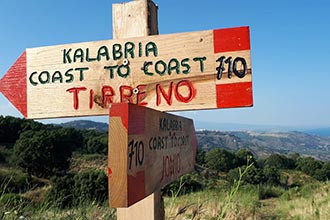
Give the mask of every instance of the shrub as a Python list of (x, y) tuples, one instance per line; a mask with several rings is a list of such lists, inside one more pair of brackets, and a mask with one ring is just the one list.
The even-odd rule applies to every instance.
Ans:
[(0, 143), (13, 143), (18, 139), (20, 130), (21, 130), (21, 126), (22, 120), (18, 118), (16, 118), (9, 116), (6, 117), (0, 116)]
[(74, 198), (73, 191), (74, 181), (73, 176), (75, 175), (69, 174), (66, 175), (62, 177), (57, 177), (55, 176), (51, 178), (52, 185), (50, 189), (47, 193), (45, 199), (47, 204), (48, 203), (53, 204), (53, 206), (60, 208), (71, 207), (73, 204)]
[(104, 202), (107, 198), (108, 192), (108, 179), (104, 172), (99, 170), (88, 170), (83, 172), (75, 174), (68, 174), (62, 177), (52, 177), (51, 179), (52, 185), (51, 189), (47, 192), (46, 197), (46, 201), (51, 204), (59, 208), (63, 208), (81, 205), (82, 203), (91, 202), (96, 202), (100, 204)]
[(302, 197), (307, 199), (311, 198), (315, 196), (315, 191), (321, 187), (321, 183), (317, 182), (313, 183), (310, 183), (306, 184), (301, 187), (299, 192)]
[(206, 164), (208, 168), (218, 171), (228, 172), (229, 170), (234, 168), (237, 166), (236, 157), (233, 153), (230, 152), (223, 149), (218, 148), (214, 148), (208, 152), (205, 157)]
[(281, 195), (280, 199), (283, 201), (288, 201), (293, 199), (298, 196), (299, 196), (299, 187), (295, 186), (297, 187), (293, 187), (288, 190), (287, 190)]
[(104, 132), (100, 132), (93, 130), (86, 130), (82, 131), (84, 141), (83, 146), (80, 150), (81, 153), (88, 154), (105, 154), (106, 156), (108, 149), (108, 134)]
[(249, 164), (250, 163), (256, 164), (256, 161), (253, 154), (249, 151), (245, 149), (242, 148), (240, 149), (236, 152), (237, 164), (237, 166), (242, 166), (247, 164), (247, 160), (249, 160)]
[(15, 142), (19, 137), (22, 132), (33, 129), (38, 129), (39, 131), (41, 127), (47, 127), (40, 123), (29, 120), (17, 118), (10, 116), (5, 116), (7, 117), (0, 116), (0, 143), (15, 143)]
[[(243, 177), (242, 180), (243, 183), (256, 184), (264, 183), (265, 181), (265, 177), (263, 173), (263, 170), (252, 165), (247, 171)], [(235, 181), (235, 180), (239, 179), (239, 168), (237, 168), (230, 170), (228, 173), (227, 178), (229, 182), (234, 183)], [(244, 170), (246, 166), (242, 166), (240, 170)]]
[(107, 154), (108, 150), (108, 141), (107, 134), (103, 135), (97, 136), (96, 137), (92, 137), (87, 141), (86, 146), (84, 151), (89, 154)]
[(296, 163), (297, 163), (297, 169), (302, 171), (307, 174), (311, 176), (313, 176), (315, 171), (322, 168), (323, 163), (322, 162), (315, 159), (311, 157), (303, 157), (298, 159)]
[(294, 169), (295, 167), (295, 163), (294, 159), (286, 157), (285, 155), (275, 154), (273, 154), (269, 156), (269, 157), (265, 159), (264, 164), (265, 166), (274, 167), (278, 169)]
[(281, 179), (279, 170), (275, 167), (269, 166), (267, 166), (263, 168), (264, 182), (269, 185), (279, 185), (280, 183), (280, 179)]
[(315, 170), (313, 174), (312, 174), (314, 178), (315, 178), (320, 181), (329, 181), (330, 179), (330, 163), (328, 162), (323, 164), (321, 169), (319, 169)]
[(184, 175), (179, 179), (175, 181), (163, 188), (162, 193), (165, 195), (170, 196), (177, 195), (182, 195), (201, 190), (205, 187), (204, 186), (198, 179), (197, 181), (196, 175), (191, 174), (187, 174), (185, 175)]
[(83, 201), (95, 201), (99, 203), (103, 203), (107, 198), (108, 192), (108, 179), (106, 175), (103, 171), (99, 170), (95, 170), (91, 169), (93, 170), (89, 170), (76, 174), (74, 177), (74, 193), (77, 200), (78, 204), (82, 202)]
[(16, 208), (24, 206), (28, 203), (28, 200), (24, 198), (17, 194), (13, 193), (5, 193), (0, 196), (0, 207), (4, 208), (2, 209), (8, 209), (2, 211), (7, 211), (10, 209)]
[(205, 161), (206, 153), (203, 149), (198, 148), (197, 150), (196, 157), (196, 164), (200, 165), (201, 166), (205, 165)]
[(259, 185), (258, 190), (258, 195), (260, 200), (271, 198), (277, 198), (281, 196), (285, 191), (286, 190), (280, 187), (273, 186), (267, 185)]
[(0, 163), (9, 163), (10, 161), (10, 159), (13, 153), (13, 151), (12, 147), (4, 146), (0, 146)]
[(40, 177), (48, 177), (61, 172), (65, 172), (69, 167), (69, 159), (72, 155), (72, 151), (82, 144), (82, 137), (79, 133), (72, 129), (57, 129), (34, 131), (31, 130), (23, 133), (14, 145), (14, 152), (13, 163), (14, 163), (24, 169), (30, 174)]
[(0, 153), (0, 163), (2, 163), (6, 162), (6, 158), (3, 152), (1, 150)]
[(27, 174), (22, 172), (19, 170), (14, 170), (10, 169), (6, 170), (5, 169), (0, 172), (0, 194), (3, 193), (19, 193), (24, 192), (35, 187), (43, 185), (42, 183), (37, 181), (31, 177)]

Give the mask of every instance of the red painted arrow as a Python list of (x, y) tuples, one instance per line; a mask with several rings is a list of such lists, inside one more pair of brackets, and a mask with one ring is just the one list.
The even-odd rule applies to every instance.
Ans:
[(27, 74), (26, 67), (26, 54), (25, 50), (19, 58), (18, 58), (14, 64), (8, 71), (0, 81), (0, 91), (26, 118), (27, 116), (27, 87), (26, 78)]

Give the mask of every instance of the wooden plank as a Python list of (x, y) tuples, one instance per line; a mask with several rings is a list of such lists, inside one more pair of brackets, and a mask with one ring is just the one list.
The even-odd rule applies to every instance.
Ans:
[(138, 219), (159, 220), (164, 220), (165, 218), (163, 199), (162, 199), (160, 190), (159, 190), (142, 200), (127, 208), (117, 208), (117, 219), (120, 220), (134, 220)]
[[(0, 91), (10, 90), (16, 79), (26, 79), (26, 88), (21, 88), (19, 92), (26, 95), (26, 110), (20, 110), (28, 118), (46, 118), (80, 116), (97, 115), (108, 115), (108, 108), (111, 103), (129, 102), (163, 111), (190, 110), (241, 107), (253, 106), (249, 32), (249, 27), (239, 27), (224, 29), (176, 34), (151, 36), (126, 39), (89, 42), (27, 49), (22, 63), (26, 63), (22, 71), (10, 71), (0, 82)], [(7, 97), (19, 104), (20, 96)], [(9, 94), (16, 94), (17, 90), (6, 93)], [(15, 65), (12, 70), (18, 70)]]
[(121, 104), (113, 104), (110, 110), (109, 145), (109, 168), (111, 175), (109, 176), (110, 192), (110, 203), (111, 207), (128, 207), (144, 198), (175, 180), (180, 176), (189, 172), (194, 169), (195, 158), (197, 145), (193, 120), (144, 107), (136, 105), (120, 103)]
[[(139, 2), (130, 2), (122, 4), (117, 4), (113, 5), (113, 38), (116, 39), (152, 35), (158, 35), (158, 28), (157, 7), (152, 1), (148, 0), (139, 0)], [(146, 198), (132, 206), (128, 208), (117, 208), (117, 220), (150, 219), (164, 220), (165, 213), (164, 212), (164, 204), (162, 199), (160, 189)]]
[[(121, 193), (126, 194), (128, 193), (127, 184), (127, 163), (123, 163), (121, 159), (127, 157), (127, 145), (128, 147), (127, 131), (121, 119), (122, 118), (110, 118), (109, 129), (109, 137), (108, 160), (108, 169), (109, 195), (109, 199), (112, 200), (112, 194), (116, 195)], [(124, 197), (116, 197), (115, 199), (117, 203), (125, 203), (128, 199)], [(115, 170), (115, 172), (112, 171)]]
[(157, 11), (157, 7), (152, 1), (142, 0), (138, 0), (125, 3), (115, 4), (112, 5), (113, 29), (113, 39), (122, 39), (127, 38), (142, 37), (150, 35), (158, 35)]

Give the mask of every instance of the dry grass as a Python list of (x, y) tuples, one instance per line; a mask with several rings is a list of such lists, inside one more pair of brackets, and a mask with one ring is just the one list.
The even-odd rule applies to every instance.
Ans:
[[(165, 198), (165, 211), (167, 220), (192, 219), (221, 219), (219, 216), (222, 212), (225, 206), (226, 206), (225, 202), (227, 193), (225, 191), (211, 190), (207, 190), (205, 191), (193, 193), (179, 197), (174, 202), (174, 208), (169, 209), (171, 201), (172, 202), (170, 198)], [(237, 195), (235, 195), (232, 201), (227, 206), (226, 214), (223, 219), (252, 219), (257, 215), (257, 211), (259, 204), (258, 199), (258, 195), (254, 190), (254, 193), (247, 193), (239, 191)], [(249, 218), (250, 216), (253, 218)]]
[(322, 184), (315, 184), (307, 185), (300, 190), (291, 197), (287, 197), (283, 199), (278, 202), (277, 210), (282, 213), (282, 219), (307, 220), (330, 220), (330, 183), (324, 183)]
[[(219, 218), (219, 215), (223, 210), (226, 200), (227, 190), (207, 190), (177, 197), (175, 200), (165, 196), (165, 211), (167, 220), (215, 220), (219, 219), (230, 220), (326, 220), (330, 219), (330, 182), (327, 183), (318, 183), (308, 184), (300, 188), (293, 188), (284, 193), (281, 197), (263, 200), (259, 200), (258, 195), (258, 187), (252, 186), (242, 186), (238, 192), (227, 206), (226, 214), (223, 218)], [(50, 207), (45, 204), (37, 210), (33, 210), (22, 213), (26, 219), (40, 220), (53, 219), (59, 219), (63, 220), (72, 219), (79, 219), (83, 220), (96, 219), (115, 219), (115, 212), (107, 207), (107, 205), (101, 206), (94, 204), (87, 204), (71, 209), (61, 210)], [(44, 192), (35, 190), (33, 193), (39, 195)], [(28, 192), (25, 197), (31, 196)]]
[(116, 213), (115, 209), (111, 209), (105, 206), (98, 206), (94, 204), (89, 204), (91, 205), (82, 206), (78, 208), (72, 209), (62, 210), (50, 209), (43, 211), (34, 213), (34, 215), (30, 217), (26, 215), (26, 219), (37, 220), (46, 220), (50, 219), (67, 220), (115, 220), (116, 218)]
[(42, 203), (44, 201), (47, 190), (49, 190), (50, 186), (51, 185), (45, 185), (47, 186), (39, 187), (37, 188), (26, 192), (20, 195), (22, 196), (22, 197), (27, 199), (32, 202), (36, 204), (38, 203)]
[(74, 154), (71, 160), (71, 162), (70, 171), (76, 173), (91, 169), (97, 169), (102, 170), (106, 173), (107, 173), (108, 159), (107, 155), (102, 155), (96, 154), (86, 155)]
[(274, 198), (263, 200), (258, 200), (258, 192), (256, 187), (248, 186), (242, 187), (229, 205), (226, 214), (223, 219), (218, 217), (221, 212), (224, 205), (226, 195), (226, 191), (209, 190), (193, 193), (179, 197), (175, 200), (172, 210), (169, 210), (172, 200), (169, 198), (165, 198), (165, 211), (167, 220), (186, 220), (190, 219), (199, 220), (215, 220), (219, 219), (230, 220), (330, 220), (330, 182), (327, 183), (315, 183), (309, 184), (299, 189), (291, 189), (278, 198)]

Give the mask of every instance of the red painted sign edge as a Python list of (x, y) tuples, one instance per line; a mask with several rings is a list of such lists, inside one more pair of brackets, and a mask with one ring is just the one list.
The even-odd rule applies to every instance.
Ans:
[(216, 85), (216, 89), (217, 105), (218, 108), (229, 108), (240, 107), (244, 106), (248, 107), (253, 105), (253, 97), (252, 86), (252, 82), (241, 82), (243, 83), (222, 84)]
[[(224, 84), (216, 85), (216, 90), (217, 108), (233, 108), (231, 107), (253, 106), (252, 82), (243, 82), (239, 83)], [(249, 26), (239, 27), (219, 29), (213, 30), (214, 48), (214, 53), (228, 52), (235, 51), (250, 50), (250, 35)]]
[[(145, 124), (144, 120), (145, 116), (145, 109), (136, 109), (140, 107), (139, 106), (127, 103), (113, 103), (110, 108), (110, 117), (120, 117), (122, 121), (123, 125), (126, 129), (127, 131), (130, 135), (134, 135), (143, 134), (145, 130)], [(129, 122), (134, 122), (135, 123), (131, 123)]]
[(148, 195), (146, 195), (145, 186), (146, 185), (145, 178), (145, 171), (140, 171), (136, 173), (136, 176), (128, 175), (128, 192), (130, 192), (128, 195), (128, 206), (130, 206), (143, 199)]
[[(111, 105), (109, 112), (110, 117), (120, 117), (123, 125), (126, 129), (127, 135), (132, 135), (143, 134), (145, 131), (145, 109), (147, 108), (142, 108), (139, 106), (127, 103), (115, 103)], [(145, 187), (145, 171), (140, 171), (135, 176), (127, 175), (128, 181), (127, 190), (132, 194), (128, 194), (128, 198), (127, 205), (129, 206), (139, 201), (146, 196)], [(112, 171), (109, 167), (108, 170), (110, 169), (112, 174)]]
[(214, 53), (245, 50), (250, 50), (250, 34), (249, 27), (245, 26), (247, 27), (239, 27), (229, 28), (219, 29), (213, 30), (214, 48)]
[(27, 73), (26, 50), (21, 55), (16, 61), (10, 68), (0, 81), (0, 91), (23, 115), (25, 117), (27, 117), (27, 78)]

